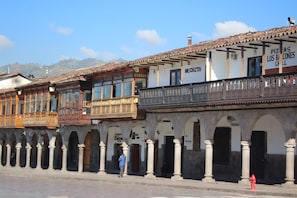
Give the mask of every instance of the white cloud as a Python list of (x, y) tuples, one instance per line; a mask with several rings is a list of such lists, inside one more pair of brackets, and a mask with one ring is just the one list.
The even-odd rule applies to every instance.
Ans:
[(137, 38), (145, 41), (149, 43), (150, 44), (154, 45), (158, 45), (164, 43), (165, 41), (165, 39), (162, 39), (155, 30), (138, 30), (136, 33)]
[(97, 57), (98, 55), (96, 51), (92, 49), (88, 48), (84, 46), (83, 45), (80, 49), (81, 52), (87, 56), (93, 58)]
[(0, 48), (5, 48), (14, 46), (14, 42), (13, 42), (6, 37), (7, 36), (1, 35), (0, 36)]
[(256, 29), (245, 24), (245, 23), (237, 21), (228, 21), (224, 22), (220, 22), (215, 24), (215, 30), (213, 36), (214, 39), (219, 38), (226, 37), (237, 34), (252, 31), (250, 32), (256, 31)]
[(73, 33), (73, 30), (70, 28), (65, 27), (57, 26), (54, 24), (50, 24), (50, 29), (54, 32), (58, 33), (59, 34), (65, 35), (69, 35)]

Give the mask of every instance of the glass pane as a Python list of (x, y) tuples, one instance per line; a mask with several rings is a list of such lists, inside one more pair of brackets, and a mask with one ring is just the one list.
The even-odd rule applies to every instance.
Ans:
[(109, 99), (111, 95), (111, 86), (109, 85), (104, 85), (103, 89), (104, 87), (103, 98), (105, 99)]
[(128, 82), (124, 82), (124, 90), (122, 91), (124, 91), (123, 95), (124, 97), (131, 96), (132, 96), (132, 82), (130, 81)]
[(114, 92), (113, 96), (117, 98), (121, 97), (121, 83), (116, 83), (118, 84), (115, 84), (113, 88), (115, 89), (113, 90)]
[(101, 98), (101, 86), (95, 86), (94, 89), (94, 100), (102, 99)]

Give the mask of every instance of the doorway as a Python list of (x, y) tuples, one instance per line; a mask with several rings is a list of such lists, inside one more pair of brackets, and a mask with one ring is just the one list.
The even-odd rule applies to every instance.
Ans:
[(170, 178), (173, 174), (174, 162), (174, 141), (173, 143), (174, 136), (165, 136), (165, 144), (164, 155), (162, 169), (162, 176)]
[(265, 178), (265, 166), (266, 158), (265, 158), (267, 151), (267, 135), (265, 131), (254, 131), (252, 132), (251, 141), (251, 169), (250, 173), (255, 175), (258, 182), (260, 179), (260, 182), (264, 180)]
[(140, 169), (140, 145), (138, 144), (131, 144), (130, 150), (131, 170), (134, 173), (139, 173)]

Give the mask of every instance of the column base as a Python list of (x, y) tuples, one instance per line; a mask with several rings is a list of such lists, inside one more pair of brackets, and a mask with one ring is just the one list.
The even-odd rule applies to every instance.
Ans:
[(99, 175), (106, 175), (107, 173), (103, 170), (98, 170), (100, 171), (96, 173)]
[(240, 178), (242, 179), (237, 182), (240, 184), (250, 184), (249, 178)]
[(171, 177), (171, 180), (176, 180), (174, 181), (179, 180), (183, 180), (183, 176), (182, 178), (181, 175), (175, 175)]
[(294, 179), (285, 179), (285, 183), (281, 184), (284, 186), (289, 186), (296, 185), (294, 183)]
[(211, 177), (213, 176), (205, 176), (202, 180), (204, 182), (209, 183), (213, 183), (216, 181)]
[(149, 179), (153, 179), (157, 177), (152, 173), (148, 173), (143, 177)]

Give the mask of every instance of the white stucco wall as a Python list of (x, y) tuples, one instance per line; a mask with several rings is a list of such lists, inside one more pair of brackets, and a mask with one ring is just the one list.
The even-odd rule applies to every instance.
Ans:
[(31, 81), (27, 79), (20, 76), (16, 76), (14, 77), (1, 80), (0, 81), (0, 89), (12, 88), (23, 85), (30, 83)]

